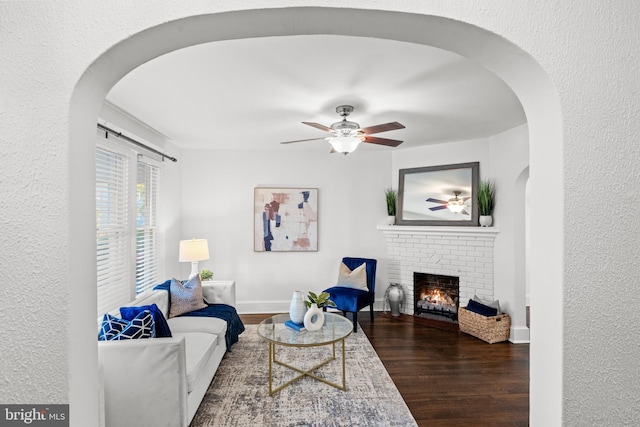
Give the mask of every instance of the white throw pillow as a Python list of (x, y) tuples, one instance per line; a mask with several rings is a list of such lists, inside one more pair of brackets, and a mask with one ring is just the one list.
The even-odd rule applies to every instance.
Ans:
[(366, 263), (364, 263), (352, 271), (344, 263), (340, 263), (339, 274), (336, 286), (345, 287), (367, 291), (368, 291), (367, 282)]

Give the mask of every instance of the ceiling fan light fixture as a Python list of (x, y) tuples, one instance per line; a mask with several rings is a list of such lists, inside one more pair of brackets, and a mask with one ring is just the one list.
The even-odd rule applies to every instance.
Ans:
[(341, 136), (337, 137), (329, 138), (328, 140), (331, 145), (336, 152), (347, 154), (353, 152), (362, 141), (362, 138), (358, 136)]
[(460, 194), (459, 190), (454, 192), (455, 197), (448, 200), (447, 207), (450, 211), (456, 214), (461, 213), (464, 209), (465, 208), (463, 200), (458, 198), (459, 193)]
[(336, 112), (343, 117), (341, 121), (334, 123), (329, 127), (316, 122), (302, 122), (303, 124), (327, 132), (332, 136), (324, 138), (314, 138), (280, 142), (286, 144), (323, 139), (329, 141), (333, 148), (332, 152), (341, 152), (346, 154), (355, 150), (361, 142), (386, 146), (391, 147), (396, 147), (404, 141), (378, 137), (370, 135), (405, 128), (405, 126), (397, 122), (390, 122), (362, 128), (358, 123), (347, 120), (347, 118), (353, 110), (353, 106), (347, 105), (341, 105), (336, 108)]
[(339, 122), (333, 123), (330, 127), (332, 130), (341, 133), (345, 133), (354, 132), (360, 129), (360, 125), (358, 123), (350, 121), (344, 120)]

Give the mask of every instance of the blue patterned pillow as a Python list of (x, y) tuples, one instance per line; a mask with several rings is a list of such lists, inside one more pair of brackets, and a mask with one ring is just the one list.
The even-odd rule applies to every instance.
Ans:
[(106, 313), (103, 318), (103, 319), (99, 333), (98, 338), (99, 341), (105, 341), (110, 340), (121, 332), (124, 328), (129, 322)]
[(153, 317), (155, 326), (156, 337), (172, 337), (170, 329), (165, 317), (159, 308), (155, 303), (151, 305), (139, 306), (128, 306), (120, 308), (120, 313), (123, 319), (128, 321), (133, 319), (141, 312), (146, 310), (150, 311)]
[[(115, 327), (113, 329), (109, 329), (109, 337), (105, 340), (122, 340), (148, 338), (156, 338), (155, 327), (155, 323), (152, 315), (149, 309), (141, 312), (130, 321), (119, 319), (107, 314), (105, 316), (109, 316), (109, 323)], [(116, 329), (121, 327), (120, 332), (116, 332)], [(120, 325), (122, 321), (125, 325)]]

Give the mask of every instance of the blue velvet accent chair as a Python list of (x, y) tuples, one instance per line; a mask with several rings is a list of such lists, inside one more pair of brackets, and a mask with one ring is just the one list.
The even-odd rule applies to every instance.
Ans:
[(356, 289), (346, 287), (336, 286), (324, 290), (330, 294), (330, 298), (336, 305), (336, 309), (342, 311), (343, 315), (347, 317), (347, 313), (352, 313), (353, 317), (354, 332), (357, 332), (357, 315), (359, 311), (367, 306), (370, 307), (371, 322), (374, 318), (373, 308), (375, 297), (375, 284), (377, 261), (376, 259), (344, 257), (341, 261), (352, 271), (366, 262), (367, 285), (368, 291)]

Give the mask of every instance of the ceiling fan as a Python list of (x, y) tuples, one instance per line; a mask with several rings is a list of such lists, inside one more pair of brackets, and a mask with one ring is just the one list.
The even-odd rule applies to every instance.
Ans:
[(444, 209), (448, 209), (454, 213), (461, 213), (464, 215), (469, 215), (465, 208), (465, 202), (471, 198), (471, 197), (458, 198), (462, 191), (453, 191), (454, 197), (447, 201), (431, 198), (426, 199), (427, 202), (436, 203), (440, 205), (428, 209), (432, 211), (436, 211)]
[(359, 124), (346, 119), (353, 111), (354, 107), (349, 105), (341, 105), (336, 108), (336, 112), (342, 117), (341, 121), (334, 123), (329, 127), (315, 122), (301, 122), (304, 124), (330, 133), (332, 136), (321, 138), (315, 138), (282, 142), (280, 144), (286, 144), (323, 139), (327, 140), (332, 146), (331, 152), (338, 152), (347, 154), (355, 150), (361, 142), (396, 147), (402, 143), (403, 141), (370, 136), (370, 135), (387, 131), (406, 128), (405, 126), (397, 122), (391, 122), (383, 124), (361, 128)]

